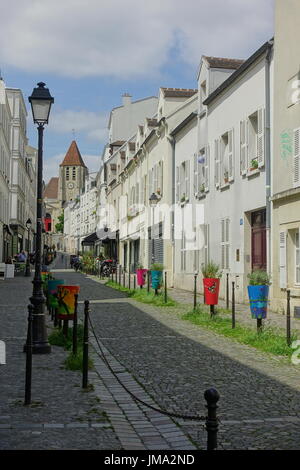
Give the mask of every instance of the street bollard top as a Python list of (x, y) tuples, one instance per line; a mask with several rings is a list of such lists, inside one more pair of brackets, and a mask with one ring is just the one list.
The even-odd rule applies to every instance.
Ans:
[(209, 388), (211, 389), (207, 389), (204, 393), (204, 397), (208, 404), (208, 405), (212, 405), (217, 403), (219, 400), (220, 396), (217, 390), (213, 388)]

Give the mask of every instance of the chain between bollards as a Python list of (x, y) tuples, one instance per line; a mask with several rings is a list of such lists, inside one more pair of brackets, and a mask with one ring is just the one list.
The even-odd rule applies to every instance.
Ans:
[(232, 329), (236, 328), (235, 327), (235, 283), (233, 280), (232, 285)]
[(25, 389), (25, 398), (24, 405), (31, 405), (31, 393), (32, 371), (32, 335), (33, 315), (34, 307), (30, 304), (28, 307), (28, 326), (26, 346), (26, 366)]
[(218, 409), (217, 403), (220, 397), (218, 391), (212, 388), (205, 391), (204, 396), (207, 403), (206, 407), (208, 412), (206, 419), (207, 441), (207, 450), (217, 450), (217, 436), (218, 428), (217, 407)]
[(82, 388), (87, 388), (88, 384), (88, 359), (89, 347), (88, 343), (89, 339), (88, 331), (89, 313), (89, 301), (85, 299), (84, 306), (84, 324), (83, 345), (83, 363), (82, 370), (83, 374), (82, 379)]
[(287, 343), (289, 347), (291, 344), (291, 325), (290, 308), (290, 289), (287, 289), (287, 321), (286, 325), (287, 329)]

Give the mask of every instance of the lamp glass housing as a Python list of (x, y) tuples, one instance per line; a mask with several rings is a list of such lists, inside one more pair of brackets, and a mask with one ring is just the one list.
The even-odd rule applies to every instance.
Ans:
[(50, 95), (48, 88), (45, 88), (45, 83), (39, 81), (38, 88), (34, 88), (32, 95), (28, 98), (31, 105), (33, 117), (34, 122), (40, 124), (47, 124), (48, 122), (51, 106), (55, 99)]

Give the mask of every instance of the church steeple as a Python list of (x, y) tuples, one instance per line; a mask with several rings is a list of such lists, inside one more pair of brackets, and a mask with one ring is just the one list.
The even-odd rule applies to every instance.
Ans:
[(59, 180), (60, 200), (62, 201), (62, 207), (67, 202), (75, 200), (77, 196), (79, 196), (85, 184), (85, 179), (87, 175), (88, 170), (83, 160), (75, 140), (73, 140), (65, 156), (63, 161), (60, 165)]

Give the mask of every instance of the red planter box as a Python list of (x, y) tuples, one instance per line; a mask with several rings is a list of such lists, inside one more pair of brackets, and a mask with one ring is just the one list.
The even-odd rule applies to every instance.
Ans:
[(203, 281), (204, 288), (205, 304), (210, 305), (217, 305), (218, 303), (219, 288), (220, 284), (220, 279), (216, 278), (204, 278)]

